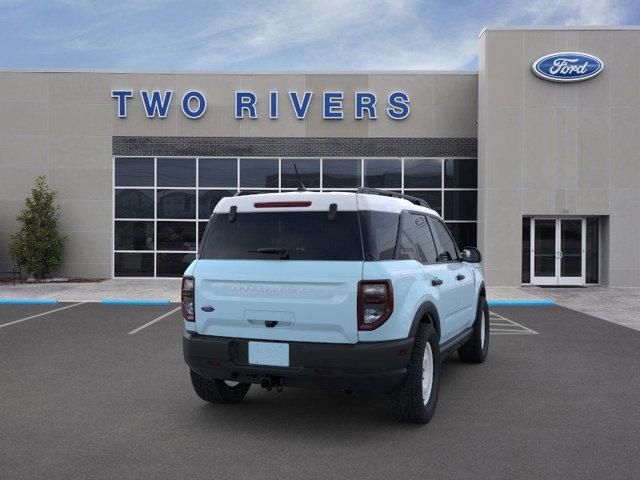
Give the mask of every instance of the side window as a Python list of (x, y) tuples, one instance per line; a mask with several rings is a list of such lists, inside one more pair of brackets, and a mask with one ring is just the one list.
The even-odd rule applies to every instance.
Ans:
[(458, 260), (458, 249), (455, 243), (444, 224), (439, 220), (435, 218), (431, 218), (431, 223), (433, 227), (435, 236), (436, 236), (439, 242), (440, 246), (437, 259), (438, 262), (444, 262)]
[(436, 248), (427, 219), (424, 215), (418, 215), (412, 214), (415, 243), (417, 252), (416, 259), (422, 263), (432, 263), (436, 261), (437, 253)]
[(417, 259), (414, 244), (413, 215), (406, 212), (401, 213), (401, 222), (396, 249), (395, 258), (398, 260), (410, 260)]

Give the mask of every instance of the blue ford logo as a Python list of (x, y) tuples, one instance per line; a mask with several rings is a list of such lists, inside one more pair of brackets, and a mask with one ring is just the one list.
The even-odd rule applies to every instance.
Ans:
[(583, 53), (573, 52), (559, 52), (543, 56), (532, 63), (532, 69), (534, 74), (543, 79), (558, 82), (573, 82), (585, 80), (593, 77), (602, 71), (604, 65), (600, 59), (592, 55)]
[(205, 312), (212, 312), (214, 311), (214, 307), (209, 305), (205, 305), (201, 307), (201, 310)]

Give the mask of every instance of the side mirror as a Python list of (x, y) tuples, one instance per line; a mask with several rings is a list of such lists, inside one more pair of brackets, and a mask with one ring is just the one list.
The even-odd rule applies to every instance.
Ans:
[(473, 247), (464, 247), (462, 251), (462, 260), (466, 262), (473, 263), (480, 263), (482, 259), (481, 253), (477, 248)]

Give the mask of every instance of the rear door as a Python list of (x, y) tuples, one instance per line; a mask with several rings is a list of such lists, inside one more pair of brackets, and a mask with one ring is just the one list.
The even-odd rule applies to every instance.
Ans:
[(353, 210), (346, 210), (350, 205), (342, 202), (336, 211), (330, 212), (329, 205), (318, 205), (313, 194), (299, 194), (293, 208), (277, 206), (277, 202), (254, 202), (260, 207), (246, 206), (246, 198), (226, 202), (226, 213), (216, 209), (195, 270), (196, 331), (204, 335), (286, 341), (349, 343), (357, 343), (357, 286), (362, 277), (363, 254), (361, 236), (354, 196), (351, 194)]
[(434, 297), (439, 299), (437, 307), (441, 316), (440, 320), (441, 326), (441, 341), (445, 341), (455, 333), (455, 322), (458, 306), (455, 280), (454, 275), (446, 264), (438, 262), (438, 253), (435, 241), (426, 215), (413, 213), (411, 215), (417, 252), (416, 259), (422, 263), (427, 287), (433, 291)]
[(461, 261), (458, 248), (451, 234), (443, 222), (439, 219), (430, 216), (430, 221), (435, 238), (437, 242), (438, 250), (437, 264), (438, 263), (446, 267), (450, 281), (455, 291), (456, 305), (452, 320), (452, 324), (453, 336), (468, 327), (474, 318), (474, 313), (473, 302), (475, 294), (475, 288), (473, 271), (468, 265)]

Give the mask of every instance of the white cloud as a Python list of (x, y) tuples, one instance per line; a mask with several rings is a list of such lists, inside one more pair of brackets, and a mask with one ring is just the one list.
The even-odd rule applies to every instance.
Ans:
[(197, 35), (213, 52), (206, 52), (196, 58), (194, 64), (195, 68), (206, 68), (225, 60), (236, 63), (261, 57), (294, 48), (310, 48), (309, 55), (323, 51), (327, 61), (336, 61), (336, 69), (342, 62), (347, 50), (357, 49), (360, 44), (369, 42), (374, 43), (376, 35), (388, 25), (392, 25), (401, 21), (412, 11), (415, 2), (395, 0), (305, 0), (268, 3), (263, 11), (254, 11), (248, 20), (244, 15), (240, 20), (240, 28), (233, 30), (206, 29)]
[(615, 1), (605, 0), (531, 0), (520, 9), (515, 8), (511, 13), (512, 21), (517, 21), (520, 17), (534, 25), (555, 25), (560, 24), (566, 26), (578, 25), (582, 26), (605, 25), (615, 25), (621, 23), (623, 19), (623, 10)]
[(59, 0), (67, 23), (47, 22), (27, 34), (29, 38), (41, 41), (44, 50), (68, 52), (96, 61), (107, 55), (119, 64), (95, 65), (99, 67), (223, 70), (245, 69), (308, 70), (427, 70), (431, 69), (456, 70), (474, 65), (477, 57), (477, 35), (484, 25), (611, 25), (623, 23), (625, 10), (619, 0), (497, 0), (446, 3), (434, 0), (281, 0), (193, 1), (182, 3), (172, 0), (112, 0), (108, 2), (93, 0)]
[(194, 56), (193, 67), (199, 69), (215, 69), (262, 60), (280, 52), (289, 52), (293, 49), (304, 53), (298, 58), (290, 58), (291, 68), (344, 69), (428, 69), (456, 70), (475, 63), (477, 56), (477, 35), (484, 25), (612, 25), (621, 23), (624, 10), (613, 1), (603, 0), (531, 0), (527, 2), (513, 1), (475, 6), (471, 3), (465, 16), (438, 18), (437, 11), (438, 1), (424, 3), (408, 0), (402, 2), (386, 1), (331, 0), (323, 2), (277, 2), (278, 7), (257, 13), (249, 23), (249, 27), (230, 35), (226, 32), (209, 31), (200, 36), (209, 50)]

